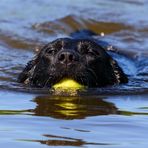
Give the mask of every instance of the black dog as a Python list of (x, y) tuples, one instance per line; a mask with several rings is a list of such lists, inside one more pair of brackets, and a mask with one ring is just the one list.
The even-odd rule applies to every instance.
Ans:
[(74, 80), (83, 85), (90, 87), (99, 87), (123, 83), (127, 83), (128, 81), (127, 77), (114, 59), (107, 53), (105, 48), (96, 40), (92, 38), (86, 37), (87, 38), (81, 37), (77, 37), (73, 34), (74, 38), (61, 38), (49, 43), (43, 47), (39, 53), (34, 59), (29, 62), (23, 71), (19, 76), (18, 81), (27, 84), (31, 86), (40, 87), (52, 87), (56, 83), (65, 78), (69, 78)]

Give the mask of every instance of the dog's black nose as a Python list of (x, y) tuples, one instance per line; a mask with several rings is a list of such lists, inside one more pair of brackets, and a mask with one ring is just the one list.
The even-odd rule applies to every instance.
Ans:
[(59, 62), (63, 64), (71, 64), (74, 60), (75, 62), (75, 58), (76, 58), (74, 54), (74, 53), (68, 51), (64, 51), (60, 53), (58, 57)]

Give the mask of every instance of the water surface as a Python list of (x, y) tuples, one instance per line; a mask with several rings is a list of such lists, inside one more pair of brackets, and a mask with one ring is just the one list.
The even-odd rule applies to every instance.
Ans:
[[(148, 1), (134, 0), (127, 0), (123, 1), (107, 0), (77, 0), (73, 1), (67, 0), (27, 0), (23, 1), (19, 0), (1, 0), (0, 7), (0, 120), (0, 147), (9, 147), (13, 148), (20, 147), (47, 147), (52, 146), (67, 147), (82, 147), (123, 148), (127, 147), (134, 148), (144, 148), (148, 146), (147, 138), (148, 124), (148, 26), (147, 9), (148, 5)], [(97, 37), (102, 39), (117, 47), (125, 55), (113, 55), (130, 79), (128, 84), (104, 88), (99, 88), (82, 92), (80, 96), (55, 96), (50, 94), (48, 90), (32, 88), (27, 88), (16, 82), (17, 76), (25, 65), (35, 54), (35, 50), (38, 49), (48, 42), (60, 37), (65, 37), (78, 29), (90, 29), (99, 35)], [(102, 32), (106, 35), (103, 37), (99, 37)]]

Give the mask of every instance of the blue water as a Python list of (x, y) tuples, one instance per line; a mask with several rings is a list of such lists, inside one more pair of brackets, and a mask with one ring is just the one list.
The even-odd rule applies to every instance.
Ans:
[[(1, 0), (0, 7), (0, 138), (0, 147), (14, 148), (21, 147), (33, 147), (38, 148), (49, 147), (77, 147), (126, 148), (148, 148), (147, 138), (148, 124), (148, 33), (148, 20), (147, 16), (148, 12), (148, 1), (132, 0), (119, 1), (112, 0), (108, 1), (100, 0), (77, 0), (73, 1), (65, 0), (27, 0), (23, 1), (19, 0)], [(16, 80), (18, 75), (26, 64), (35, 54), (35, 50), (38, 49), (48, 42), (60, 37), (70, 36), (69, 34), (78, 29), (89, 29), (99, 34), (104, 33), (105, 35), (102, 39), (117, 47), (123, 55), (112, 55), (119, 63), (129, 78), (129, 83), (122, 85), (103, 88), (91, 89), (86, 92), (81, 92), (81, 96), (58, 96), (52, 95), (48, 90), (32, 88), (27, 88), (22, 85), (17, 83)]]

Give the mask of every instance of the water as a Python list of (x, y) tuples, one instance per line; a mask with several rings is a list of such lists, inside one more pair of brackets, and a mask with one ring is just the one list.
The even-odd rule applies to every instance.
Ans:
[[(143, 0), (127, 0), (123, 1), (107, 0), (77, 0), (73, 1), (67, 0), (47, 0), (1, 0), (0, 7), (0, 120), (0, 147), (14, 148), (21, 147), (53, 147), (57, 146), (62, 147), (80, 147), (123, 148), (127, 147), (132, 148), (146, 148), (148, 145), (147, 139), (148, 123), (148, 27), (148, 23), (147, 12), (148, 2)], [(121, 55), (113, 55), (118, 61), (130, 79), (128, 84), (92, 90), (85, 92), (81, 92), (81, 96), (55, 96), (50, 94), (48, 90), (32, 88), (27, 88), (16, 82), (17, 77), (26, 63), (34, 56), (36, 50), (48, 42), (59, 37), (64, 37), (78, 29), (89, 29), (99, 34), (104, 33), (105, 35), (102, 39), (119, 48), (123, 52), (125, 56)]]

